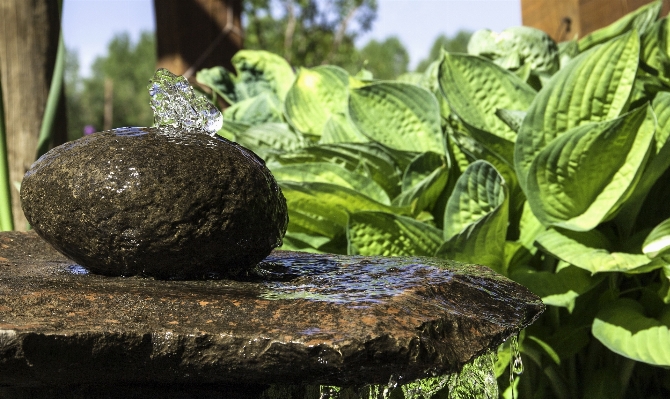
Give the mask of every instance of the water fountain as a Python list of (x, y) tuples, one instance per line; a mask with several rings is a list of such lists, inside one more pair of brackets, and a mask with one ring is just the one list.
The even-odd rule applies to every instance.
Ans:
[[(69, 248), (77, 243), (104, 242), (110, 232), (87, 232), (86, 239), (68, 241), (68, 237), (80, 233), (71, 227), (37, 231), (0, 233), (0, 397), (240, 397), (244, 398), (335, 397), (422, 397), (437, 392), (464, 399), (463, 387), (475, 397), (497, 397), (491, 351), (533, 322), (545, 308), (540, 299), (523, 287), (483, 267), (430, 258), (323, 255), (275, 250), (260, 262), (236, 257), (224, 270), (197, 260), (199, 248), (179, 247), (189, 255), (175, 258), (189, 267), (189, 258), (202, 272), (180, 273), (167, 257), (156, 256), (155, 266), (144, 268), (136, 260), (153, 246), (126, 252), (108, 268), (99, 269), (82, 248)], [(217, 131), (218, 116), (205, 104), (184, 103), (186, 108), (161, 107), (172, 100), (163, 98), (157, 109), (158, 130), (163, 120), (171, 140), (181, 142), (173, 127), (195, 136)], [(154, 99), (186, 81), (170, 79), (164, 91), (165, 80), (154, 80)], [(123, 245), (144, 245), (141, 232), (117, 232)], [(275, 233), (263, 239), (268, 253), (278, 244)], [(43, 205), (45, 214), (62, 212), (56, 204)], [(142, 140), (148, 129), (135, 129), (131, 139)], [(179, 123), (178, 116), (193, 109), (193, 117)], [(247, 240), (237, 240), (234, 244), (246, 249)], [(82, 215), (68, 215), (79, 220), (88, 220)], [(283, 229), (281, 216), (274, 221)], [(248, 161), (259, 162), (252, 154)]]

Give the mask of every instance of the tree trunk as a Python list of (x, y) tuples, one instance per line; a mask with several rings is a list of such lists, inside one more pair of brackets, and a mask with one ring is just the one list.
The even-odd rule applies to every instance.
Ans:
[[(20, 205), (18, 185), (22, 180), (24, 174), (35, 160), (40, 129), (56, 59), (60, 29), (60, 18), (57, 0), (0, 0), (0, 60), (0, 83), (2, 87), (6, 129), (10, 180), (12, 184), (12, 209), (15, 230), (25, 230), (28, 226)], [(55, 121), (54, 144), (61, 144), (66, 136), (64, 99), (62, 94)]]
[(157, 45), (158, 67), (166, 68), (175, 74), (184, 75), (189, 79), (198, 69), (218, 66), (222, 66), (232, 70), (231, 58), (242, 46), (242, 37), (241, 18), (242, 0), (154, 0), (154, 6), (156, 18), (156, 41)]

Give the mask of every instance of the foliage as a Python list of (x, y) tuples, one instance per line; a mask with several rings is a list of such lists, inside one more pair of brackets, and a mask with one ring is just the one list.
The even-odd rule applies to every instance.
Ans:
[(247, 49), (266, 50), (282, 56), (291, 64), (311, 67), (327, 63), (340, 66), (351, 72), (359, 70), (362, 64), (354, 44), (356, 36), (369, 30), (376, 15), (377, 5), (376, 0), (338, 0), (325, 2), (314, 0), (252, 0), (244, 2), (245, 41), (243, 46)]
[[(254, 96), (234, 103), (235, 113), (226, 111), (221, 135), (236, 140), (262, 155), (277, 177), (289, 204), (290, 223), (283, 248), (347, 254), (429, 255), (485, 264), (527, 286), (549, 305), (544, 315), (520, 336), (527, 371), (516, 385), (509, 387), (508, 357), (501, 356), (496, 367), (503, 396), (555, 398), (669, 397), (670, 390), (670, 278), (670, 192), (666, 183), (670, 175), (670, 60), (667, 18), (657, 21), (659, 2), (648, 7), (657, 13), (638, 12), (596, 38), (559, 47), (542, 32), (527, 28), (476, 34), (468, 49), (479, 55), (445, 52), (420, 75), (398, 81), (364, 80), (334, 66), (282, 70), (281, 76), (264, 71), (276, 70), (283, 61), (267, 62), (249, 83), (240, 62), (236, 63), (238, 73), (225, 80), (211, 79), (210, 72), (203, 71), (196, 78), (217, 93), (232, 93), (251, 84), (260, 89)], [(267, 52), (245, 52), (246, 60), (274, 60)], [(284, 95), (273, 89), (280, 82), (292, 82)]]
[(405, 48), (397, 37), (392, 36), (381, 42), (371, 39), (360, 51), (360, 57), (363, 61), (365, 69), (369, 70), (376, 79), (394, 79), (408, 70), (409, 60), (409, 56)]
[(112, 127), (133, 126), (150, 126), (153, 122), (153, 116), (149, 103), (149, 98), (146, 88), (148, 82), (146, 77), (154, 74), (156, 60), (154, 35), (145, 31), (134, 44), (127, 33), (118, 34), (109, 42), (107, 55), (96, 59), (93, 64), (91, 76), (80, 79), (78, 75), (78, 65), (75, 53), (69, 52), (66, 63), (66, 83), (68, 122), (68, 138), (81, 137), (85, 125), (93, 125), (96, 132), (103, 129), (105, 81), (112, 81), (113, 99)]

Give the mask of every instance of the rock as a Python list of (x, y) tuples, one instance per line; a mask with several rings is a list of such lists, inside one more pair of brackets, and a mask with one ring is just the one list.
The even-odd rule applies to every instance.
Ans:
[(59, 251), (93, 272), (111, 276), (142, 275), (174, 279), (235, 275), (253, 266), (281, 244), (288, 222), (286, 203), (279, 187), (262, 160), (250, 151), (222, 138), (201, 133), (184, 133), (173, 128), (125, 128), (100, 132), (54, 148), (34, 163), (23, 179), (21, 187), (21, 198), (25, 215), (36, 232)]
[(271, 384), (313, 384), (359, 386), (372, 383), (387, 384), (392, 376), (402, 383), (421, 377), (455, 372), (474, 357), (491, 350), (532, 323), (545, 310), (541, 299), (524, 287), (484, 267), (431, 258), (344, 256), (275, 251), (257, 267), (263, 274), (251, 280), (169, 281), (134, 277), (124, 278), (82, 273), (81, 268), (52, 249), (33, 232), (0, 232), (0, 397), (2, 387), (39, 386), (107, 385), (113, 390), (129, 386), (161, 387), (167, 384), (196, 387), (220, 384), (260, 387)]

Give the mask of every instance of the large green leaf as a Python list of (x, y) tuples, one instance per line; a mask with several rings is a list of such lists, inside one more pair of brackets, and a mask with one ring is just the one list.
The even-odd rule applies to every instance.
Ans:
[(655, 119), (650, 107), (644, 106), (613, 120), (582, 125), (570, 130), (553, 141), (539, 152), (530, 167), (527, 182), (526, 193), (530, 207), (541, 222), (547, 225), (554, 225), (578, 231), (584, 231), (592, 229), (615, 213), (623, 202), (631, 193), (641, 175), (649, 155), (655, 129)]
[(587, 272), (579, 268), (573, 266), (569, 266), (556, 273), (541, 271), (536, 271), (528, 268), (517, 270), (510, 275), (510, 278), (528, 288), (534, 293), (542, 298), (543, 302), (547, 305), (562, 307), (566, 308), (572, 313), (577, 297), (592, 288), (601, 281), (603, 277), (593, 277)]
[(377, 143), (340, 143), (338, 144), (325, 144), (304, 148), (291, 154), (283, 154), (278, 160), (282, 165), (295, 164), (303, 164), (309, 162), (331, 162), (341, 165), (347, 169), (369, 177), (379, 184), (388, 194), (389, 198), (393, 198), (400, 193), (400, 183), (402, 175), (402, 169), (394, 156), (388, 149)]
[(579, 50), (584, 51), (594, 46), (614, 38), (626, 32), (633, 30), (642, 33), (649, 29), (659, 17), (662, 5), (662, 1), (658, 0), (642, 7), (633, 12), (627, 14), (623, 17), (611, 24), (605, 27), (595, 31), (585, 36), (578, 41)]
[(641, 60), (647, 66), (656, 70), (659, 77), (667, 83), (670, 79), (670, 56), (668, 50), (670, 43), (670, 28), (667, 17), (655, 22), (653, 26), (644, 33), (641, 38)]
[(431, 151), (441, 154), (446, 154), (445, 142), (441, 127), (439, 105), (434, 95), (429, 91), (419, 86), (406, 83), (383, 81), (351, 89), (349, 99), (349, 111), (352, 121), (363, 134), (373, 140), (392, 148), (400, 150), (422, 152)]
[(654, 258), (661, 254), (666, 253), (670, 247), (670, 219), (666, 219), (655, 227), (646, 238), (643, 244), (642, 252), (650, 258)]
[(469, 125), (488, 132), (512, 142), (516, 140), (516, 133), (507, 125), (496, 116), (496, 111), (500, 109), (519, 110), (527, 110), (537, 92), (514, 74), (481, 57), (463, 54), (456, 54), (444, 53), (439, 72), (439, 84), (452, 110)]
[(220, 136), (232, 141), (236, 141), (236, 136), (242, 134), (252, 126), (248, 123), (240, 122), (235, 122), (227, 120), (223, 120), (222, 127), (217, 133)]
[(411, 218), (383, 212), (367, 211), (363, 212), (356, 212), (350, 215), (347, 231), (348, 243), (348, 254), (353, 255), (411, 256), (432, 256), (442, 242), (442, 235), (439, 229)]
[(224, 110), (223, 115), (224, 120), (241, 123), (252, 124), (258, 124), (270, 122), (283, 122), (283, 115), (280, 102), (274, 94), (269, 92), (265, 92), (255, 96), (238, 102)]
[(382, 204), (390, 205), (390, 201), (388, 196), (381, 186), (368, 177), (352, 172), (341, 166), (333, 163), (317, 162), (311, 163), (293, 164), (282, 166), (272, 168), (272, 173), (278, 181), (312, 182), (331, 183), (357, 191)]
[[(592, 335), (613, 352), (634, 360), (654, 365), (670, 367), (670, 325), (664, 324), (658, 320), (645, 316), (643, 307), (639, 302), (628, 299), (619, 299), (603, 309), (597, 314), (592, 326)], [(670, 306), (666, 311), (670, 313)]]
[(360, 143), (369, 142), (368, 138), (361, 134), (351, 122), (348, 117), (342, 114), (332, 114), (328, 119), (323, 127), (322, 134), (319, 140), (319, 144), (344, 143)]
[(580, 55), (553, 76), (547, 84), (537, 95), (530, 106), (518, 133), (515, 150), (515, 165), (521, 186), (526, 191), (526, 182), (531, 164), (539, 152), (561, 135), (572, 128), (588, 123), (614, 119), (627, 109), (630, 95), (633, 87), (639, 59), (639, 39), (637, 34), (629, 33)]
[(506, 69), (514, 70), (519, 68), (523, 65), (529, 65), (531, 70), (537, 73), (551, 75), (559, 69), (559, 56), (557, 44), (550, 36), (541, 30), (525, 26), (516, 26), (504, 30), (498, 34), (485, 29), (475, 32), (468, 43), (468, 53), (493, 59), (495, 63)]
[(334, 184), (315, 182), (304, 182), (300, 183), (280, 180), (279, 184), (286, 199), (289, 212), (289, 230), (299, 232), (309, 232), (333, 239), (339, 233), (343, 233), (348, 223), (349, 214), (358, 211), (370, 210), (401, 214), (408, 213), (406, 209), (392, 207), (379, 203), (364, 195), (352, 189)]
[(295, 151), (307, 145), (305, 139), (299, 134), (291, 130), (287, 124), (283, 123), (267, 123), (256, 125), (249, 128), (243, 132), (235, 135), (235, 141), (248, 148), (267, 161), (270, 154), (273, 154), (282, 152)]
[(502, 177), (492, 165), (485, 161), (476, 161), (469, 166), (459, 178), (446, 206), (444, 221), (444, 238), (446, 242), (437, 250), (435, 255), (460, 261), (484, 264), (502, 272), (507, 224), (508, 224), (508, 198), (507, 187)]
[(612, 246), (604, 236), (596, 230), (585, 232), (578, 232), (567, 230), (551, 228), (539, 234), (536, 239), (537, 244), (545, 251), (562, 260), (592, 273), (605, 272), (636, 272), (643, 267), (647, 271), (656, 268), (662, 267), (662, 264), (654, 264), (646, 255), (612, 251)]
[(273, 53), (261, 50), (241, 50), (234, 55), (231, 61), (237, 71), (236, 84), (236, 91), (238, 95), (238, 101), (242, 99), (253, 97), (268, 90), (272, 91), (280, 100), (284, 99), (295, 78), (292, 68), (284, 58)]
[(402, 191), (400, 195), (393, 200), (393, 204), (399, 206), (410, 206), (414, 215), (424, 210), (431, 210), (447, 183), (449, 174), (449, 166), (445, 157), (432, 152), (426, 152), (417, 156), (409, 165), (405, 171), (402, 182)]
[(349, 76), (344, 69), (334, 66), (321, 66), (310, 69), (306, 68), (301, 68), (285, 99), (285, 112), (288, 120), (296, 129), (304, 133), (317, 136), (321, 136), (323, 130), (330, 117), (335, 114), (345, 114), (347, 109), (347, 100)]
[(241, 50), (234, 55), (231, 61), (237, 72), (237, 75), (233, 75), (222, 67), (216, 67), (199, 71), (196, 75), (196, 80), (200, 83), (211, 88), (216, 93), (221, 96), (230, 104), (254, 97), (265, 92), (270, 92), (276, 95), (279, 99), (283, 100), (295, 77), (292, 69), (285, 59), (270, 52), (259, 50)]

